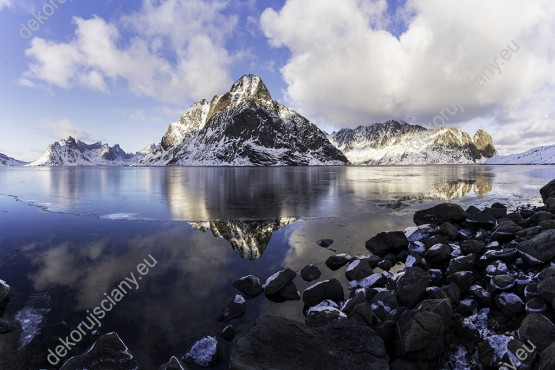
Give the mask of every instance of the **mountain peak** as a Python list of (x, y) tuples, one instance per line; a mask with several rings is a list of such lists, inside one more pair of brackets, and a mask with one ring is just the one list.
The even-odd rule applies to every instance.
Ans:
[(253, 98), (265, 100), (273, 100), (268, 90), (261, 77), (252, 74), (248, 74), (243, 76), (237, 81), (233, 85), (230, 91), (230, 94), (237, 95), (241, 98)]

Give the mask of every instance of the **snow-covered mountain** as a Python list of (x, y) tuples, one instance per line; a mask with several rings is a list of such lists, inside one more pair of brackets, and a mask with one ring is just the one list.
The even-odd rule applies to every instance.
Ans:
[(276, 219), (255, 221), (228, 220), (197, 222), (188, 222), (194, 229), (205, 232), (209, 229), (214, 236), (225, 239), (229, 241), (234, 251), (240, 255), (243, 259), (251, 260), (258, 259), (261, 257), (269, 243), (273, 232), (286, 226), (296, 220), (295, 218), (285, 217), (281, 217)]
[(411, 125), (404, 122), (388, 121), (384, 123), (378, 123), (368, 126), (360, 126), (354, 129), (343, 129), (330, 135), (330, 141), (343, 152), (352, 164), (360, 165), (429, 164), (458, 164), (481, 163), (495, 154), (495, 148), (491, 136), (485, 131), (481, 129), (477, 131), (473, 138), (466, 133), (454, 128), (443, 127), (435, 130), (430, 130), (418, 125)]
[(525, 152), (516, 154), (501, 156), (495, 156), (487, 160), (485, 164), (517, 164), (526, 165), (531, 164), (535, 165), (546, 164), (555, 164), (555, 144), (550, 146), (545, 146), (534, 148)]
[(92, 144), (87, 144), (70, 136), (66, 139), (61, 140), (50, 145), (39, 159), (29, 164), (29, 166), (99, 166), (118, 165), (120, 166), (132, 164), (141, 158), (143, 155), (139, 153), (135, 154), (125, 153), (118, 144), (111, 147), (107, 144), (99, 142)]
[(346, 157), (328, 141), (325, 133), (298, 113), (273, 100), (261, 78), (253, 75), (245, 75), (234, 84), (229, 92), (213, 98), (210, 102), (203, 100), (192, 105), (188, 111), (176, 122), (171, 124), (156, 150), (139, 161), (137, 165), (243, 165), (247, 166), (300, 165), (339, 165), (348, 163)]
[(0, 166), (19, 166), (27, 164), (25, 163), (27, 162), (20, 161), (1, 153), (0, 154)]

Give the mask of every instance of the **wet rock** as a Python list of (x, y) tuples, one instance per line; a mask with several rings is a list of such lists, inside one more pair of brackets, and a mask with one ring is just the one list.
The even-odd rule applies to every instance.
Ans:
[(252, 275), (248, 275), (232, 283), (232, 286), (242, 292), (247, 298), (251, 297), (255, 297), (261, 294), (264, 290), (261, 282), (256, 276)]
[(168, 362), (169, 363), (163, 364), (165, 365), (160, 366), (158, 370), (187, 370), (187, 367), (181, 360), (174, 356), (172, 356)]
[(246, 311), (246, 300), (242, 295), (238, 294), (234, 296), (234, 298), (229, 301), (226, 307), (222, 310), (217, 319), (219, 321), (223, 322), (227, 322), (233, 319), (241, 317)]
[(373, 274), (373, 270), (370, 266), (369, 261), (356, 259), (350, 263), (347, 267), (345, 271), (346, 276), (349, 281), (355, 280), (359, 280), (367, 277)]
[(540, 189), (540, 193), (544, 202), (545, 203), (548, 198), (555, 197), (555, 180), (552, 180), (547, 184)]
[(423, 240), (428, 238), (438, 233), (439, 230), (437, 226), (434, 226), (427, 224), (406, 228), (404, 231), (406, 237), (409, 242), (414, 242)]
[(234, 327), (232, 325), (228, 325), (222, 330), (221, 334), (222, 338), (229, 342), (233, 340), (233, 339), (236, 335), (236, 331)]
[(548, 210), (550, 212), (554, 213), (555, 211), (555, 197), (551, 197), (547, 199), (546, 199), (545, 203)]
[(316, 280), (321, 277), (321, 272), (318, 267), (313, 264), (309, 264), (302, 269), (300, 275), (301, 273), (301, 278), (306, 281), (309, 282)]
[(444, 335), (445, 329), (442, 318), (438, 314), (428, 311), (407, 311), (401, 315), (397, 323), (395, 343), (399, 357), (414, 360), (429, 360), (437, 358), (443, 355), (444, 351)]
[(359, 280), (351, 281), (349, 284), (349, 289), (364, 288), (370, 288), (385, 287), (386, 279), (383, 274), (373, 274), (370, 276)]
[(432, 263), (441, 263), (446, 261), (450, 259), (450, 255), (452, 250), (450, 246), (446, 244), (439, 243), (434, 245), (427, 250), (425, 254), (425, 259)]
[(551, 219), (550, 220), (546, 220), (539, 223), (539, 225), (542, 229), (547, 230), (555, 229), (555, 220)]
[(524, 219), (524, 224), (528, 226), (537, 226), (542, 222), (551, 219), (553, 215), (549, 212), (544, 211), (540, 211), (535, 213), (525, 220)]
[(522, 230), (516, 233), (516, 237), (520, 239), (529, 240), (533, 238), (538, 235), (544, 231), (546, 231), (540, 226), (534, 226)]
[(372, 312), (382, 321), (386, 319), (391, 312), (399, 307), (398, 296), (396, 292), (392, 291), (380, 291), (374, 295), (370, 301)]
[(309, 287), (303, 292), (303, 296), (302, 298), (305, 305), (309, 307), (315, 306), (321, 302), (327, 300), (335, 301), (335, 302), (344, 300), (344, 292), (340, 282), (336, 279), (331, 279), (325, 281), (319, 282)]
[(462, 271), (451, 274), (447, 277), (447, 281), (455, 283), (458, 287), (460, 289), (461, 293), (465, 293), (472, 286), (474, 279), (473, 273), (470, 271)]
[(313, 327), (319, 327), (327, 325), (335, 321), (344, 319), (348, 316), (339, 310), (337, 305), (335, 302), (327, 300), (322, 302), (316, 306), (310, 307), (307, 312), (306, 321), (305, 320), (306, 325)]
[(522, 230), (522, 227), (519, 226), (512, 221), (508, 220), (501, 220), (498, 224), (492, 235), (492, 240), (503, 241), (508, 241), (513, 239), (518, 232)]
[(389, 359), (385, 350), (383, 340), (377, 336), (373, 330), (366, 326), (360, 325), (354, 320), (342, 320), (331, 325), (320, 328), (311, 328), (301, 323), (283, 318), (269, 316), (258, 319), (242, 332), (234, 339), (231, 355), (231, 368), (239, 370), (256, 369), (327, 369), (331, 366), (335, 369), (367, 369), (384, 370), (389, 369)]
[(384, 256), (389, 253), (395, 253), (408, 247), (409, 243), (404, 233), (400, 231), (395, 231), (391, 232), (383, 232), (378, 234), (374, 237), (366, 241), (366, 248), (375, 255)]
[(317, 240), (317, 245), (324, 248), (328, 248), (330, 246), (334, 243), (334, 240), (330, 239), (323, 239), (318, 241)]
[(2, 318), (0, 318), (0, 334), (4, 334), (8, 333), (12, 331), (17, 327), (8, 321)]
[(422, 210), (416, 212), (413, 218), (414, 223), (417, 225), (429, 224), (440, 225), (446, 222), (455, 223), (460, 223), (466, 219), (466, 213), (459, 205), (450, 203), (443, 203), (428, 209)]
[(465, 226), (474, 229), (478, 229), (483, 228), (489, 230), (493, 228), (497, 224), (497, 220), (492, 215), (485, 213), (479, 213), (481, 214), (471, 215), (466, 219)]
[(447, 237), (452, 241), (456, 240), (458, 237), (459, 228), (456, 226), (448, 222), (444, 222), (446, 223), (441, 224), (439, 228), (439, 231), (440, 235)]
[(541, 352), (540, 357), (540, 361), (539, 368), (542, 369), (555, 369), (555, 342)]
[(466, 213), (469, 215), (476, 215), (481, 213), (482, 211), (478, 208), (472, 205), (467, 208)]
[(349, 315), (352, 318), (373, 328), (377, 326), (382, 321), (375, 315), (374, 315), (373, 311), (369, 302), (361, 302), (355, 306)]
[(347, 254), (339, 254), (337, 255), (331, 256), (326, 260), (325, 264), (333, 271), (335, 271), (347, 264), (352, 258), (353, 257)]
[(549, 230), (544, 232), (543, 232), (532, 239), (519, 243), (517, 248), (528, 265), (536, 265), (549, 262), (555, 258), (555, 230)]
[(9, 293), (10, 289), (10, 287), (5, 281), (1, 280), (0, 281), (0, 302), (4, 301), (7, 297)]
[(498, 203), (495, 204), (491, 207), (485, 208), (483, 212), (491, 215), (496, 219), (501, 219), (506, 216), (507, 212), (507, 208), (504, 206)]
[(112, 332), (101, 336), (98, 339), (89, 349), (82, 354), (71, 358), (59, 369), (62, 370), (102, 369), (111, 369), (126, 370), (137, 369), (138, 366), (133, 356), (116, 332)]
[(274, 295), (266, 297), (270, 300), (279, 303), (287, 301), (295, 301), (301, 299), (300, 294), (294, 282), (289, 282), (284, 288)]
[(555, 342), (555, 325), (546, 317), (538, 313), (529, 313), (522, 322), (518, 330), (519, 337), (523, 340), (529, 340), (537, 347), (539, 351), (542, 351)]
[(540, 282), (537, 287), (540, 294), (545, 300), (547, 302), (552, 303), (555, 298), (555, 277), (549, 277)]
[(479, 305), (478, 301), (475, 299), (471, 298), (467, 298), (458, 302), (457, 308), (457, 312), (463, 316), (468, 316), (472, 315), (473, 312), (478, 309)]
[(545, 301), (540, 297), (536, 297), (538, 298), (534, 298), (527, 300), (525, 309), (526, 313), (530, 313), (534, 312), (539, 313), (543, 313), (547, 312), (547, 306)]
[(450, 327), (453, 315), (451, 300), (448, 298), (443, 299), (431, 299), (425, 300), (419, 303), (416, 308), (416, 311), (427, 311), (432, 312), (440, 316), (443, 322), (444, 326), (446, 330)]
[(214, 337), (208, 336), (197, 341), (183, 357), (183, 360), (188, 363), (194, 364), (203, 367), (215, 367), (220, 363), (223, 357), (223, 348), (219, 341)]
[(357, 289), (357, 291), (353, 292), (352, 296), (345, 302), (341, 308), (341, 311), (348, 315), (352, 314), (351, 313), (357, 305), (364, 303), (368, 303), (366, 297), (365, 290), (363, 289)]
[(280, 271), (274, 274), (267, 279), (264, 286), (264, 291), (266, 295), (275, 295), (287, 285), (296, 277), (296, 273), (292, 270), (288, 268)]
[(476, 259), (474, 255), (470, 254), (471, 255), (457, 257), (452, 259), (449, 263), (447, 273), (449, 275), (457, 272), (464, 271), (470, 271), (473, 269)]
[(377, 267), (385, 271), (388, 271), (394, 266), (394, 262), (393, 262), (389, 260), (383, 260), (378, 263)]
[(506, 291), (512, 289), (515, 285), (516, 280), (513, 276), (506, 274), (501, 274), (493, 277), (491, 281), (491, 291), (499, 290), (502, 291)]
[(496, 305), (499, 309), (502, 312), (506, 315), (510, 317), (519, 315), (525, 311), (525, 305), (523, 301), (522, 301), (520, 297), (513, 293), (503, 292), (496, 297), (495, 301)]
[(486, 245), (483, 241), (479, 240), (466, 240), (460, 243), (461, 251), (464, 254), (468, 254), (473, 253), (478, 254), (480, 253), (485, 249)]
[(400, 277), (397, 282), (397, 289), (399, 296), (399, 303), (403, 306), (410, 308), (414, 307), (418, 302), (428, 286), (431, 279), (429, 274), (419, 267), (412, 267), (407, 269), (403, 276)]
[(521, 214), (515, 212), (509, 213), (504, 218), (512, 221), (518, 224), (522, 222), (523, 220), (523, 218)]

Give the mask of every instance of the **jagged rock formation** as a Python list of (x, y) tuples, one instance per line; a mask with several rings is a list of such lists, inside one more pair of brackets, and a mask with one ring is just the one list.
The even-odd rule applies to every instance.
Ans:
[(477, 131), (473, 138), (458, 129), (445, 127), (434, 130), (429, 130), (421, 126), (408, 124), (404, 122), (389, 121), (368, 126), (360, 126), (354, 129), (343, 129), (330, 135), (330, 141), (345, 154), (351, 163), (360, 165), (429, 164), (458, 164), (481, 163), (495, 154), (495, 148), (491, 136), (485, 131), (481, 129)]
[(209, 102), (205, 100), (196, 103), (176, 122), (171, 124), (154, 153), (146, 156), (137, 163), (140, 165), (236, 165), (259, 166), (288, 165), (339, 165), (348, 163), (346, 157), (329, 142), (325, 134), (320, 129), (296, 112), (273, 100), (261, 78), (253, 75), (246, 75), (236, 82), (228, 93), (221, 96), (216, 96)]
[(121, 149), (118, 144), (111, 147), (107, 144), (99, 142), (92, 144), (87, 144), (70, 136), (66, 139), (61, 140), (50, 145), (39, 159), (29, 164), (31, 166), (75, 166), (116, 165), (129, 165), (137, 161), (143, 155), (139, 153), (133, 154), (127, 153)]
[(295, 218), (283, 217), (277, 219), (267, 220), (257, 220), (253, 221), (231, 220), (210, 221), (200, 222), (188, 222), (192, 227), (203, 232), (210, 230), (214, 236), (228, 240), (232, 246), (233, 250), (239, 254), (244, 259), (251, 260), (258, 259), (261, 257), (270, 241), (273, 232), (295, 221)]

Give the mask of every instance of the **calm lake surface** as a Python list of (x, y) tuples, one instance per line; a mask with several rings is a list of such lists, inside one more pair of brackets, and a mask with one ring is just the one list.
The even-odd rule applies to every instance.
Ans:
[[(334, 253), (367, 254), (363, 243), (380, 231), (403, 229), (412, 225), (413, 211), (444, 201), (483, 207), (497, 201), (512, 207), (522, 204), (541, 204), (539, 189), (555, 177), (555, 166), (397, 166), (391, 167), (164, 168), (0, 168), (0, 278), (11, 286), (10, 303), (0, 311), (8, 321), (17, 322), (23, 327), (0, 337), (0, 369), (26, 369), (53, 368), (47, 361), (48, 352), (81, 323), (109, 292), (133, 272), (137, 275), (137, 266), (150, 256), (158, 263), (102, 318), (100, 329), (83, 337), (64, 360), (85, 350), (102, 334), (116, 330), (144, 369), (156, 369), (173, 355), (182, 356), (195, 341), (206, 335), (217, 335), (227, 325), (216, 321), (218, 314), (236, 292), (230, 284), (248, 273), (264, 279), (285, 266), (298, 271), (308, 263), (317, 263), (323, 274), (321, 279), (336, 277), (345, 283), (343, 268), (332, 273), (323, 262)], [(230, 322), (235, 326), (245, 324), (263, 314), (275, 314), (304, 321), (301, 302), (272, 303), (262, 295), (247, 302), (247, 314)], [(329, 250), (318, 247), (316, 241), (325, 237), (336, 240)], [(301, 293), (309, 285), (297, 277), (295, 282)]]

